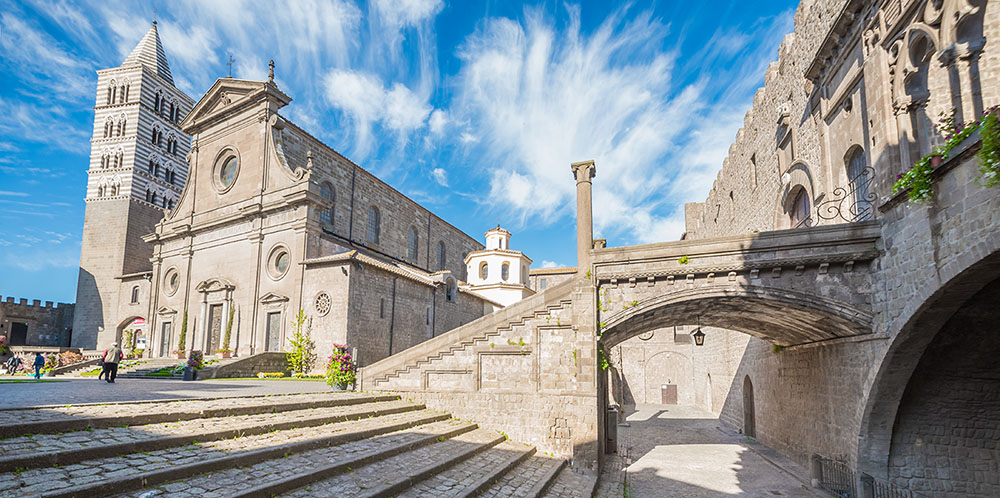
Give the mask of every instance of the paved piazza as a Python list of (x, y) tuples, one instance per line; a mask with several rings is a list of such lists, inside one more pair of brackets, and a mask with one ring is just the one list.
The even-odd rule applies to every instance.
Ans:
[[(180, 380), (148, 379), (119, 379), (114, 385), (93, 378), (89, 379), (58, 379), (65, 381), (55, 382), (42, 381), (37, 383), (25, 382), (0, 384), (0, 408), (12, 408), (32, 406), (159, 400), (230, 397), (281, 394), (327, 392), (329, 388), (324, 382), (308, 381), (210, 380), (190, 382)], [(15, 378), (23, 380), (27, 377), (0, 376), (0, 380)]]
[[(639, 405), (626, 417), (630, 427), (619, 426), (618, 454), (610, 456), (606, 462), (597, 496), (714, 498), (719, 497), (780, 497), (815, 498), (831, 496), (810, 488), (792, 476), (808, 476), (804, 469), (740, 435), (720, 429), (719, 419), (703, 409), (690, 405)], [(628, 494), (623, 493), (623, 482), (627, 482)]]

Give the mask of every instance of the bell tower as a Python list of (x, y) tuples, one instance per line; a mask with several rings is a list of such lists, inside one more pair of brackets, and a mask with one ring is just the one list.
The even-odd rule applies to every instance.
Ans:
[(72, 346), (88, 349), (105, 347), (119, 339), (121, 322), (136, 317), (147, 318), (148, 303), (137, 303), (122, 282), (124, 278), (151, 271), (152, 247), (140, 238), (154, 231), (154, 227), (177, 202), (188, 175), (186, 156), (190, 148), (190, 137), (181, 131), (179, 124), (193, 106), (193, 100), (175, 87), (155, 22), (120, 67), (98, 70), (94, 126), (85, 201), (86, 207), (72, 339)]

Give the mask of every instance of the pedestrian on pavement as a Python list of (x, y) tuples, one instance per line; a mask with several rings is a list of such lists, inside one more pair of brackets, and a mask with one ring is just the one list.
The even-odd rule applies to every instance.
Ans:
[(106, 349), (103, 354), (101, 359), (97, 364), (102, 368), (98, 376), (98, 380), (102, 380), (102, 376), (106, 380), (107, 377), (108, 367), (106, 363), (107, 353), (108, 355), (108, 349)]
[(7, 370), (9, 375), (14, 375), (20, 368), (22, 361), (20, 357), (14, 355), (9, 358), (6, 363)]
[(118, 365), (123, 355), (123, 351), (119, 348), (119, 344), (116, 341), (109, 350), (108, 350), (104, 360), (104, 364), (107, 371), (106, 379), (108, 383), (114, 383), (117, 375)]
[(33, 365), (35, 369), (35, 378), (36, 380), (40, 379), (41, 375), (41, 370), (44, 366), (46, 361), (42, 353), (38, 352), (34, 360)]

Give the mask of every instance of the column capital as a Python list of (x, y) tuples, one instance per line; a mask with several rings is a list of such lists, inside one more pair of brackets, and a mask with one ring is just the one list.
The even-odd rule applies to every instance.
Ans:
[(584, 161), (571, 163), (571, 168), (577, 183), (588, 182), (596, 176), (596, 168), (594, 160)]

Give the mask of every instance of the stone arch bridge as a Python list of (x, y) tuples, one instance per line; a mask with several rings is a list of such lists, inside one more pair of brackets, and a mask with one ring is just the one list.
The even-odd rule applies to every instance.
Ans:
[(877, 221), (754, 234), (745, 236), (590, 250), (591, 270), (529, 298), (362, 369), (361, 389), (405, 392), (407, 397), (506, 432), (511, 438), (538, 446), (541, 450), (572, 458), (577, 466), (596, 470), (602, 456), (597, 442), (603, 439), (603, 416), (607, 390), (598, 351), (652, 329), (679, 324), (701, 324), (742, 331), (781, 346), (795, 348), (840, 341), (852, 341), (879, 333), (872, 293), (872, 269), (878, 257), (879, 226)]

